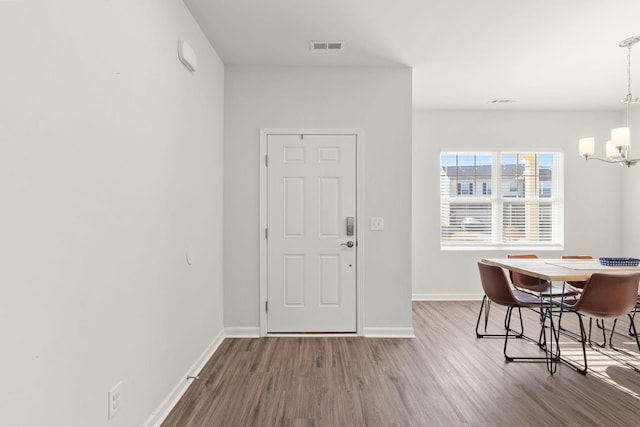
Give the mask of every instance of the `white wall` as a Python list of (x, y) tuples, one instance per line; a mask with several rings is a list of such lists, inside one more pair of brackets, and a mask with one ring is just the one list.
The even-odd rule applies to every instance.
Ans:
[[(630, 257), (640, 258), (640, 163), (624, 171), (622, 180), (621, 191), (622, 208), (623, 216), (623, 230), (622, 234), (623, 242), (623, 256)], [(631, 122), (632, 140), (632, 149), (634, 149), (634, 157), (640, 157), (640, 109), (636, 106), (632, 108)], [(623, 118), (621, 123), (624, 123)]]
[(365, 328), (411, 328), (411, 70), (402, 68), (301, 68), (233, 66), (226, 68), (225, 93), (224, 249), (225, 259), (224, 285), (225, 311), (225, 327), (259, 327), (259, 244), (262, 233), (259, 229), (259, 128), (364, 128), (365, 152), (365, 205), (362, 214), (367, 225), (369, 216), (384, 216), (385, 232), (365, 232), (364, 267)]
[[(184, 382), (184, 374), (222, 330), (222, 159), (224, 67), (181, 0), (101, 1), (60, 0), (0, 1), (0, 165), (0, 379), (0, 425), (141, 426), (176, 385)], [(176, 41), (186, 38), (198, 54), (200, 69), (192, 76), (176, 58)], [(122, 411), (111, 421), (107, 422), (107, 389), (123, 380)], [(185, 253), (188, 246), (193, 247), (194, 265), (186, 265)]]
[(413, 298), (438, 299), (480, 298), (482, 293), (478, 278), (476, 262), (483, 257), (503, 257), (514, 251), (441, 251), (439, 240), (439, 154), (442, 149), (542, 148), (564, 150), (565, 156), (565, 251), (532, 251), (543, 257), (558, 257), (563, 254), (590, 254), (596, 256), (620, 256), (622, 250), (620, 196), (621, 177), (628, 171), (614, 165), (605, 164), (594, 160), (586, 162), (578, 154), (578, 138), (585, 136), (594, 136), (603, 144), (596, 149), (604, 156), (604, 143), (611, 128), (619, 126), (620, 118), (619, 113), (605, 112), (469, 112), (425, 111), (413, 113)]

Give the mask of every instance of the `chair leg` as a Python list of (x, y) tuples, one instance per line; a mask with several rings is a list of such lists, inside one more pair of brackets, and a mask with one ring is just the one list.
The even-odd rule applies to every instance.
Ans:
[[(635, 310), (632, 312), (626, 314), (629, 316), (630, 322), (629, 329), (630, 335), (634, 337), (639, 351), (640, 351), (640, 339), (638, 336), (635, 324), (634, 318)], [(617, 321), (615, 318), (610, 336), (610, 347), (614, 350), (619, 351), (623, 351), (625, 350), (620, 350), (614, 346), (612, 340), (614, 331)], [(624, 362), (629, 366), (635, 370), (636, 372), (640, 372), (640, 368), (630, 363)]]
[(552, 317), (551, 319), (552, 313), (551, 308), (546, 308), (540, 307), (539, 311), (541, 328), (537, 343), (539, 348), (546, 351), (546, 344), (547, 344), (545, 327), (546, 323), (546, 318), (549, 317), (553, 327)]
[(513, 307), (509, 307), (508, 306), (507, 311), (505, 318), (506, 325), (504, 338), (505, 338), (503, 350), (503, 353), (506, 361), (513, 361), (513, 358), (510, 358), (507, 354), (507, 347), (509, 336), (509, 331), (511, 319), (512, 311)]
[(491, 307), (491, 301), (487, 299), (486, 303), (484, 321), (484, 330), (486, 331), (488, 325), (490, 309)]
[(603, 318), (602, 320), (602, 329), (603, 341), (602, 345), (597, 344), (601, 347), (604, 348), (606, 347), (607, 336), (606, 338), (606, 331), (605, 322)]
[[(556, 330), (554, 326), (553, 318), (553, 314), (551, 308), (547, 308), (545, 312), (545, 316), (544, 321), (542, 327), (542, 331), (545, 331), (546, 318), (548, 317), (550, 321), (550, 327), (551, 339), (549, 342), (549, 348), (547, 348), (546, 331), (544, 334), (544, 343), (545, 341), (544, 349), (546, 352), (546, 360), (547, 368), (550, 374), (554, 375), (557, 369), (557, 365), (560, 359), (560, 354), (559, 339), (560, 329)], [(556, 354), (553, 353), (553, 344), (554, 340), (556, 344)]]
[[(482, 301), (476, 324), (476, 338), (493, 337), (503, 337), (503, 334), (488, 334), (486, 333), (490, 308), (491, 301), (484, 294)], [(483, 313), (484, 310), (484, 333), (479, 332), (480, 323)]]
[(516, 338), (522, 338), (524, 334), (524, 328), (522, 314), (521, 307), (517, 307), (518, 311), (519, 318), (520, 324), (520, 331), (516, 336)]
[[(505, 335), (501, 333), (500, 334), (486, 333), (488, 324), (488, 319), (491, 302), (484, 294), (482, 301), (476, 324), (476, 338), (495, 337), (503, 338)], [(518, 308), (520, 319), (520, 331), (513, 331), (516, 332), (515, 338), (522, 338), (524, 329), (523, 328), (523, 324), (522, 315), (519, 306)], [(479, 331), (480, 327), (480, 323), (483, 315), (484, 310), (484, 334)], [(505, 316), (504, 327), (507, 328), (507, 316)]]
[[(613, 323), (609, 338), (609, 346), (613, 349), (615, 350), (615, 348), (612, 341), (614, 333), (617, 323), (617, 318), (615, 318)], [(629, 327), (630, 331), (631, 329), (631, 324)]]
[(539, 348), (543, 350), (546, 350), (547, 341), (546, 340), (545, 325), (546, 315), (545, 315), (542, 320), (541, 325), (540, 332), (537, 343)]
[[(636, 338), (636, 341), (638, 341), (638, 337), (635, 331), (635, 327), (634, 322), (635, 315), (638, 310), (637, 308), (634, 308), (628, 315), (630, 319), (630, 323), (628, 329), (628, 335)], [(617, 323), (617, 319), (614, 319), (611, 332), (609, 338), (609, 344), (611, 348), (614, 348), (612, 339), (614, 334)], [(638, 347), (640, 351), (640, 344)]]
[[(640, 342), (635, 325), (634, 316), (636, 310), (633, 311), (626, 314), (629, 316), (630, 322), (629, 329), (630, 335), (634, 337), (637, 345), (638, 351), (640, 351)], [(631, 356), (631, 354), (624, 350), (616, 348), (613, 343), (613, 335), (616, 327), (617, 319), (614, 319), (609, 339), (609, 344), (611, 349), (625, 353)], [(635, 363), (631, 363), (627, 361), (620, 361), (623, 363), (640, 373), (640, 369)]]
[(579, 321), (581, 336), (581, 341), (583, 354), (584, 364), (584, 368), (580, 368), (579, 366), (575, 366), (577, 371), (582, 374), (586, 374), (587, 372), (587, 366), (586, 343), (586, 335), (582, 317), (579, 313), (575, 313), (578, 317)]
[[(478, 328), (479, 330), (480, 320), (484, 309), (487, 302), (487, 296), (485, 295), (484, 294), (481, 304), (476, 324), (476, 337), (479, 338), (483, 338), (484, 336), (485, 335), (479, 333)], [(486, 330), (488, 316), (489, 315), (485, 313), (485, 332)], [(484, 311), (488, 311), (488, 308)]]
[[(636, 308), (633, 309), (631, 313), (629, 313), (631, 320), (633, 323), (635, 315), (638, 310), (637, 306)], [(632, 324), (630, 323), (628, 331), (630, 336), (635, 336), (637, 337), (636, 333), (632, 331)]]
[(632, 330), (633, 334), (635, 337), (636, 343), (638, 347), (638, 348), (640, 352), (640, 339), (639, 339), (635, 325), (634, 319), (635, 311), (634, 311), (633, 315), (630, 313), (628, 313), (628, 315), (630, 319), (630, 327)]
[[(574, 311), (577, 316), (579, 321), (580, 331), (580, 340), (582, 347), (583, 356), (584, 362), (584, 368), (575, 363), (571, 361), (566, 359), (562, 359), (565, 363), (575, 368), (579, 373), (584, 374), (588, 373), (587, 372), (586, 340), (588, 339), (584, 325), (582, 315)], [(558, 359), (560, 359), (559, 334), (563, 331), (561, 327), (562, 315), (565, 310), (561, 310), (559, 317), (558, 324), (557, 338), (558, 348)]]
[[(603, 336), (603, 340), (602, 344), (596, 342), (595, 344), (600, 347), (602, 348), (606, 347), (607, 339), (606, 334), (606, 330), (605, 326), (604, 319), (596, 319), (596, 324), (599, 330), (600, 328)], [(589, 319), (589, 323), (588, 340), (589, 346), (592, 346), (593, 344), (591, 337), (593, 319), (591, 316)]]
[(506, 325), (504, 337), (505, 341), (504, 342), (503, 352), (506, 362), (521, 361), (531, 361), (544, 360), (548, 362), (547, 356), (543, 357), (521, 356), (516, 357), (508, 355), (507, 349), (508, 343), (510, 337), (517, 338), (523, 335), (510, 335), (510, 331), (517, 332), (512, 330), (510, 326), (513, 309), (517, 307), (520, 317), (521, 327), (523, 323), (521, 311), (521, 307), (517, 306), (511, 306), (507, 308), (507, 312), (505, 318)]

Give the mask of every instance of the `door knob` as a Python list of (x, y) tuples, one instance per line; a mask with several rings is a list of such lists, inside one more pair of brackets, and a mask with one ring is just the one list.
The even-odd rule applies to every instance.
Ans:
[(353, 241), (349, 241), (345, 243), (342, 243), (340, 244), (346, 246), (350, 248), (354, 246), (354, 242)]

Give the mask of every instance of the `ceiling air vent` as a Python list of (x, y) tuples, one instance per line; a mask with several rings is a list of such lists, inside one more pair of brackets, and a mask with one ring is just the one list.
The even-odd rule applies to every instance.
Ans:
[(487, 102), (490, 104), (502, 104), (515, 103), (516, 101), (512, 99), (494, 98)]
[(344, 47), (344, 42), (340, 41), (309, 41), (310, 50), (315, 51), (342, 51)]

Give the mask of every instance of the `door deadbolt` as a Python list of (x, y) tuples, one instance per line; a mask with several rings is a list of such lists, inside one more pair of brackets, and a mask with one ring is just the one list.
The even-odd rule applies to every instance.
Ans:
[(346, 235), (349, 236), (354, 236), (354, 217), (347, 217), (346, 220)]

